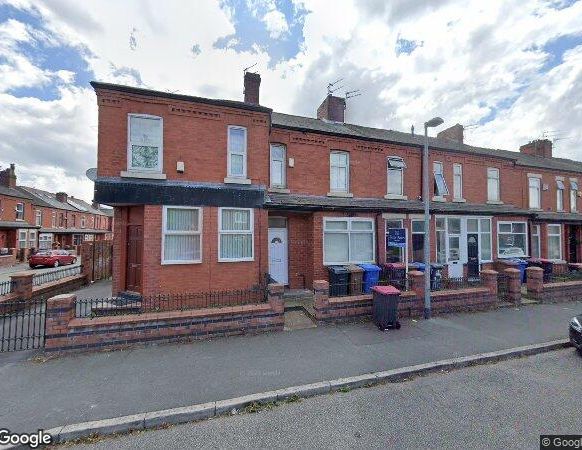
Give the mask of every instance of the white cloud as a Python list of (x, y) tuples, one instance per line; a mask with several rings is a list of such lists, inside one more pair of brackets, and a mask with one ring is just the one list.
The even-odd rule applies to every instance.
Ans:
[(262, 19), (265, 24), (271, 38), (273, 39), (277, 39), (289, 32), (289, 27), (286, 19), (284, 14), (280, 10), (274, 9), (265, 14)]
[[(330, 82), (343, 77), (346, 89), (361, 89), (362, 95), (348, 101), (347, 119), (356, 123), (405, 130), (414, 124), (419, 130), (424, 119), (441, 114), (448, 123), (476, 124), (498, 107), (496, 119), (467, 133), (469, 143), (516, 150), (520, 144), (540, 136), (545, 130), (558, 130), (565, 139), (556, 142), (556, 154), (581, 159), (582, 137), (578, 128), (582, 120), (580, 101), (582, 86), (580, 47), (564, 54), (564, 61), (549, 72), (541, 70), (549, 57), (541, 50), (545, 44), (565, 34), (582, 33), (582, 0), (560, 10), (551, 8), (550, 0), (528, 0), (516, 5), (502, 0), (481, 1), (431, 0), (356, 1), (296, 0), (307, 11), (300, 54), (269, 69), (269, 56), (259, 42), (249, 51), (237, 52), (230, 45), (223, 49), (213, 48), (217, 39), (235, 34), (236, 11), (211, 0), (192, 2), (169, 0), (161, 7), (156, 3), (144, 1), (117, 2), (114, 6), (95, 0), (83, 2), (82, 7), (74, 0), (34, 1), (18, 0), (18, 5), (39, 10), (47, 29), (37, 30), (14, 21), (0, 24), (0, 96), (0, 163), (18, 162), (22, 180), (24, 168), (31, 171), (37, 184), (49, 187), (56, 167), (64, 170), (56, 177), (70, 186), (72, 193), (89, 192), (90, 183), (84, 179), (84, 170), (96, 163), (96, 101), (91, 88), (72, 88), (73, 76), (67, 71), (48, 72), (17, 50), (18, 42), (68, 43), (79, 48), (98, 80), (143, 85), (151, 88), (212, 97), (242, 99), (242, 69), (254, 63), (262, 76), (261, 102), (279, 111), (313, 116)], [(273, 39), (288, 38), (290, 24), (273, 1), (247, 0), (251, 13), (264, 22)], [(17, 86), (46, 86), (58, 79), (61, 100), (17, 99), (5, 93)], [(396, 54), (397, 36), (424, 43), (410, 53)], [(135, 49), (130, 48), (131, 30), (137, 30)], [(195, 43), (201, 52), (193, 59), (192, 47)]]

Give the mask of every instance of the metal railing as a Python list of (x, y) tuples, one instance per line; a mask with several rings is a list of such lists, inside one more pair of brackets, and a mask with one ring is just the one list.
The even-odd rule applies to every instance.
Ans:
[(15, 282), (9, 280), (9, 281), (0, 282), (0, 296), (6, 295), (14, 291)]
[(64, 268), (50, 271), (42, 273), (38, 273), (33, 275), (33, 286), (38, 286), (47, 283), (56, 281), (63, 278), (79, 275), (82, 273), (82, 264), (77, 266)]
[(574, 271), (562, 273), (557, 274), (555, 273), (550, 273), (544, 274), (544, 278), (543, 283), (556, 283), (574, 281), (582, 281), (582, 272)]
[(105, 316), (133, 314), (142, 314), (166, 311), (177, 311), (236, 306), (267, 303), (268, 298), (266, 284), (248, 289), (195, 293), (168, 294), (142, 297), (143, 296), (124, 296), (94, 299), (76, 299), (76, 317), (83, 318), (91, 318)]
[(35, 349), (41, 348), (44, 344), (46, 308), (46, 301), (40, 298), (39, 299), (19, 300), (4, 302), (0, 303), (0, 352), (5, 352)]

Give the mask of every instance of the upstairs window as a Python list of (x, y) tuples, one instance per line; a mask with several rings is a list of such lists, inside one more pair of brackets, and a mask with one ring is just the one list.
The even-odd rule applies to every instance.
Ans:
[(270, 148), (270, 167), (271, 187), (280, 188), (286, 188), (286, 146), (278, 144), (273, 144)]
[(35, 225), (37, 226), (41, 226), (42, 224), (42, 211), (40, 210), (36, 210), (35, 213)]
[(24, 203), (18, 203), (17, 202), (15, 212), (16, 210), (15, 218), (16, 216), (16, 220), (24, 220)]
[(228, 139), (227, 137), (228, 152), (227, 171), (228, 177), (239, 178), (246, 178), (247, 174), (247, 129), (239, 126), (228, 126)]
[(403, 176), (406, 165), (404, 161), (401, 157), (393, 156), (387, 158), (387, 194), (392, 195), (400, 196), (404, 195), (403, 186)]
[(578, 186), (576, 181), (570, 181), (570, 211), (574, 213), (575, 212), (577, 212), (577, 202), (578, 190)]
[(161, 117), (147, 115), (129, 114), (128, 121), (128, 170), (142, 172), (162, 172), (163, 150), (163, 121)]
[(556, 202), (557, 211), (563, 211), (564, 209), (564, 191), (565, 187), (563, 181), (559, 180), (556, 180), (557, 193)]
[(81, 216), (80, 223), (81, 228), (85, 228), (86, 226), (86, 218), (85, 216)]
[(57, 224), (56, 213), (55, 211), (52, 211), (51, 218), (51, 226), (52, 228), (56, 228)]
[(348, 193), (349, 191), (349, 155), (347, 152), (337, 151), (332, 151), (330, 154), (330, 188), (331, 192)]
[(529, 193), (529, 209), (541, 209), (541, 182), (540, 178), (534, 177), (528, 177)]
[(462, 186), (463, 182), (462, 169), (462, 165), (456, 162), (453, 166), (453, 198), (459, 200), (463, 198), (463, 191)]
[(500, 180), (499, 173), (499, 169), (495, 168), (487, 168), (487, 195), (488, 201), (496, 202), (500, 201), (500, 197), (499, 180)]
[(449, 194), (448, 188), (444, 177), (443, 166), (442, 162), (433, 162), (434, 184), (434, 195), (438, 197), (443, 197)]

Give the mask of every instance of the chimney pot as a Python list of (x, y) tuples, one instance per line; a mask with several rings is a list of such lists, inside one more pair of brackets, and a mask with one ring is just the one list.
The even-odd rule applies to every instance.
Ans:
[(261, 78), (259, 73), (244, 72), (244, 102), (256, 105), (259, 105), (259, 97)]
[(329, 94), (324, 100), (321, 104), (317, 110), (317, 118), (319, 119), (331, 121), (344, 123), (346, 103), (344, 98), (334, 96)]
[(17, 178), (15, 172), (15, 164), (11, 162), (10, 167), (0, 172), (0, 185), (10, 188), (16, 188)]

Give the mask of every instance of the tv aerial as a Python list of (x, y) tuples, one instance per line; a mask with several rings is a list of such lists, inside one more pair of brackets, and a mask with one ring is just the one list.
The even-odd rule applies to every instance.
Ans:
[(259, 63), (257, 62), (252, 65), (243, 69), (243, 73), (245, 73), (250, 69), (254, 67)]
[(332, 95), (332, 94), (345, 86), (342, 85), (338, 86), (339, 83), (343, 81), (343, 78), (341, 78), (337, 80), (328, 84), (327, 89), (328, 95)]
[(359, 89), (355, 89), (355, 90), (345, 92), (345, 99), (347, 99), (355, 97), (362, 95)]

